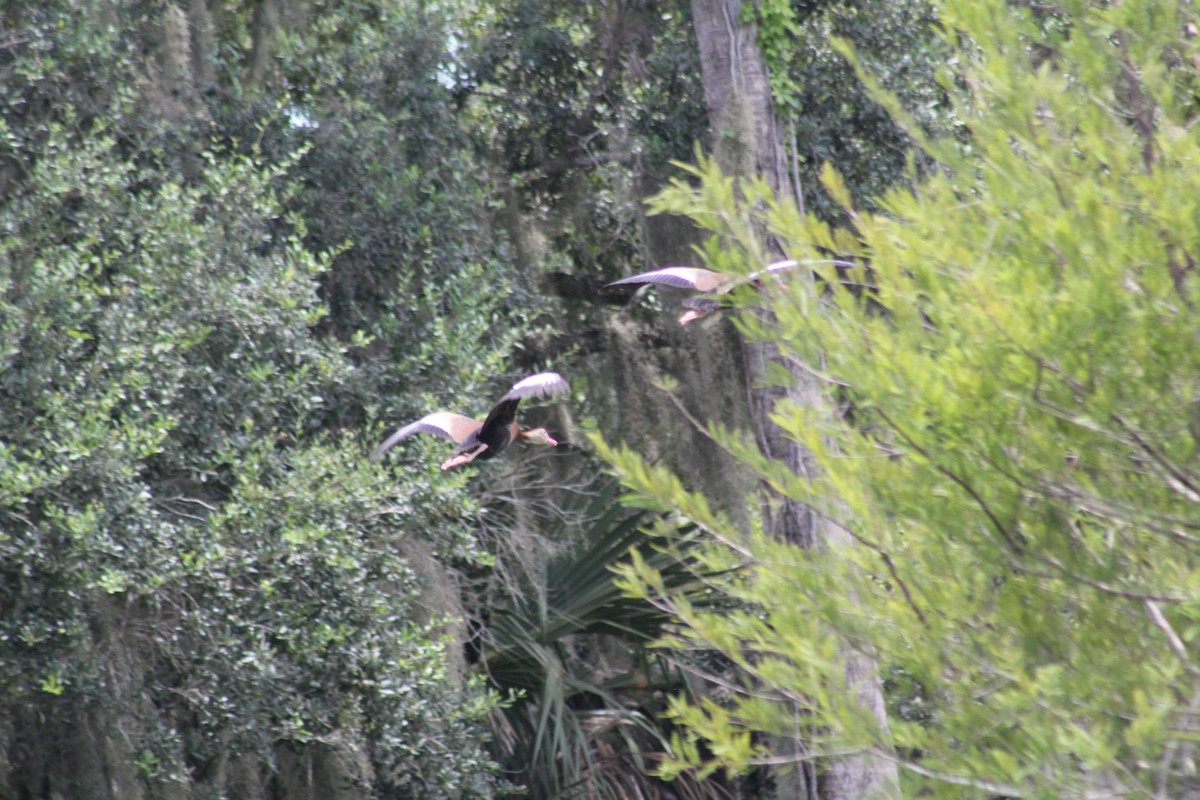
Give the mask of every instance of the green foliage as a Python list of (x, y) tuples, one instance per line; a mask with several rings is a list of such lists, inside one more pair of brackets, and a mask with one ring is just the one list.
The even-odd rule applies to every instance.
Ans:
[[(686, 152), (703, 122), (686, 9), (632, 10), (619, 25), (588, 7), (554, 11), (530, 3), (486, 29), (454, 33), (448, 7), (346, 2), (272, 20), (262, 4), (112, 4), (83, 15), (75, 3), (11, 3), (0, 63), (5, 78), (0, 330), (0, 463), (1, 571), (0, 679), (14, 705), (45, 714), (47, 743), (89, 709), (129, 746), (139, 778), (156, 790), (169, 782), (202, 784), (244, 753), (274, 765), (281, 750), (337, 747), (369, 752), (377, 796), (464, 796), (490, 793), (491, 770), (477, 740), (492, 695), (452, 674), (456, 658), (428, 617), (428, 563), (406, 558), (411, 549), (455, 565), (483, 563), (468, 523), (476, 509), (463, 492), (469, 476), (363, 467), (357, 432), (493, 391), (515, 343), (538, 323), (545, 309), (529, 279), (516, 273), (504, 234), (495, 230), (495, 172), (478, 156), (500, 141), (517, 164), (530, 151), (550, 162), (521, 167), (557, 175), (524, 196), (533, 207), (551, 205), (582, 158), (598, 200), (578, 204), (594, 214), (555, 242), (575, 254), (624, 259), (629, 240), (615, 237), (635, 206), (618, 195), (628, 155), (654, 168)], [(513, 103), (483, 101), (466, 64), (491, 64)], [(522, 35), (518, 48), (487, 50), (494, 29)]]
[[(695, 798), (720, 794), (718, 785), (704, 786), (685, 770), (679, 783), (668, 788), (649, 774), (668, 746), (668, 733), (661, 719), (663, 695), (688, 692), (680, 670), (643, 649), (663, 630), (668, 618), (650, 604), (626, 595), (613, 575), (631, 569), (653, 569), (665, 587), (689, 593), (700, 606), (709, 599), (700, 575), (688, 560), (686, 535), (673, 553), (646, 548), (646, 513), (630, 513), (615, 502), (615, 486), (607, 485), (590, 497), (582, 494), (570, 502), (565, 514), (580, 515), (581, 523), (551, 525), (544, 533), (553, 541), (582, 534), (582, 545), (557, 555), (546, 564), (543, 579), (505, 606), (479, 610), (487, 617), (480, 668), (496, 691), (512, 699), (493, 715), (495, 756), (504, 773), (523, 785), (530, 798), (552, 798), (581, 793), (599, 797), (662, 797), (684, 791)], [(684, 534), (664, 520), (659, 526)]]
[(405, 796), (457, 797), (487, 792), (489, 764), (478, 747), (478, 723), (488, 703), (462, 705), (463, 691), (448, 674), (443, 644), (412, 620), (418, 581), (396, 547), (396, 536), (433, 536), (463, 508), (434, 506), (440, 489), (419, 478), (395, 488), (362, 462), (356, 441), (322, 432), (328, 404), (356, 374), (340, 351), (312, 333), (322, 314), (315, 281), (329, 262), (301, 247), (302, 222), (284, 219), (273, 187), (280, 175), (252, 159), (213, 151), (196, 182), (175, 181), (154, 150), (127, 159), (103, 126), (86, 127), (87, 136), (51, 124), (41, 145), (7, 129), (7, 150), (26, 157), (28, 180), (0, 209), (0, 342), (0, 399), (7, 410), (0, 425), (0, 583), (0, 683), (10, 697), (53, 697), (62, 702), (45, 711), (52, 718), (72, 708), (99, 708), (118, 722), (147, 783), (178, 782), (240, 752), (269, 755), (275, 746), (363, 738), (371, 748), (381, 797), (406, 782)]
[[(677, 613), (687, 626), (665, 643), (675, 648), (716, 647), (746, 671), (745, 690), (726, 704), (676, 705), (694, 740), (679, 755), (695, 762), (704, 742), (714, 765), (739, 768), (771, 754), (751, 732), (785, 733), (807, 724), (815, 757), (861, 751), (900, 763), (909, 793), (935, 797), (1184, 797), (1197, 791), (1194, 764), (1200, 532), (1198, 287), (1200, 146), (1192, 134), (1196, 44), (1186, 36), (1187, 7), (1171, 2), (1065, 6), (1049, 17), (1002, 2), (947, 2), (939, 10), (948, 46), (957, 46), (941, 73), (942, 86), (971, 125), (970, 142), (923, 141), (943, 168), (912, 190), (889, 193), (872, 214), (845, 205), (854, 233), (832, 229), (767, 196), (761, 185), (733, 185), (704, 164), (660, 199), (660, 208), (691, 214), (749, 269), (761, 256), (755, 225), (788, 244), (795, 259), (833, 250), (862, 265), (839, 280), (813, 272), (738, 298), (770, 307), (770, 326), (756, 313), (739, 318), (747, 334), (814, 368), (777, 380), (822, 382), (827, 407), (777, 406), (774, 421), (814, 452), (824, 473), (806, 480), (772, 463), (738, 438), (713, 430), (776, 493), (815, 505), (829, 521), (826, 547), (802, 553), (752, 533), (733, 532), (720, 517), (696, 518), (712, 535), (711, 558), (748, 562), (722, 589), (747, 609), (734, 615), (698, 612), (645, 575), (630, 585)], [(845, 678), (847, 653), (878, 662), (890, 699), (887, 729), (856, 703)], [(697, 502), (664, 476), (622, 458), (613, 460), (626, 482), (660, 506), (695, 511)], [(848, 204), (850, 194), (832, 169), (824, 175), (828, 192)], [(786, 713), (792, 702), (805, 710), (801, 721)]]
[[(346, 338), (351, 330), (370, 330), (387, 350), (387, 361), (400, 362), (388, 379), (419, 387), (438, 375), (454, 378), (462, 373), (495, 367), (495, 359), (508, 351), (513, 336), (523, 332), (527, 316), (538, 310), (534, 297), (513, 270), (505, 238), (489, 225), (493, 190), (458, 119), (447, 80), (449, 37), (446, 14), (398, 7), (387, 15), (324, 16), (320, 25), (293, 33), (279, 68), (280, 95), (288, 110), (272, 119), (263, 144), (280, 158), (300, 148), (307, 151), (294, 172), (302, 187), (290, 204), (305, 215), (309, 247), (338, 250), (323, 288), (333, 316), (326, 323)], [(225, 119), (230, 128), (256, 126), (256, 107), (230, 109)], [(483, 348), (486, 365), (473, 358)], [(447, 329), (458, 338), (446, 341)]]
[[(47, 0), (40, 3), (8, 3), (5, 8), (5, 29), (10, 35), (0, 53), (0, 66), (7, 89), (0, 101), (0, 111), (10, 127), (20, 131), (28, 129), (31, 133), (51, 119), (62, 121), (63, 113), (90, 119), (106, 111), (117, 101), (130, 97), (125, 85), (103, 79), (115, 72), (132, 69), (136, 55), (130, 52), (132, 41), (120, 36), (116, 27), (99, 24), (78, 25), (79, 8), (66, 0)], [(24, 161), (23, 153), (5, 153), (8, 166), (20, 168)]]
[(707, 124), (699, 82), (695, 80), (699, 69), (688, 4), (671, 3), (648, 5), (621, 3), (608, 6), (539, 3), (528, 0), (507, 0), (468, 8), (457, 22), (465, 41), (463, 59), (454, 75), (456, 92), (483, 147), (498, 149), (508, 170), (538, 192), (557, 192), (572, 173), (589, 172), (606, 160), (635, 158), (640, 169), (653, 174), (666, 166), (667, 159), (685, 157)]
[[(907, 179), (906, 167), (914, 154), (912, 132), (897, 124), (856, 71), (856, 65), (877, 79), (909, 114), (919, 134), (944, 135), (958, 123), (936, 77), (937, 66), (945, 61), (949, 49), (934, 33), (935, 12), (928, 0), (854, 0), (840, 3), (823, 0), (765, 0), (744, 6), (744, 12), (756, 25), (758, 43), (767, 64), (775, 113), (786, 123), (807, 208), (825, 219), (842, 219), (843, 210), (818, 179), (824, 163), (836, 163), (857, 203), (869, 205), (886, 189)], [(852, 59), (843, 54), (846, 44), (853, 48)]]
[(548, 262), (578, 272), (621, 274), (631, 262), (644, 257), (632, 232), (640, 225), (643, 177), (656, 181), (665, 176), (671, 159), (686, 157), (708, 126), (688, 3), (546, 3), (535, 0), (503, 0), (497, 3), (471, 5), (459, 21), (462, 60), (454, 75), (461, 120), (497, 174), (510, 215), (519, 211), (547, 229)]
[[(419, 480), (408, 483), (401, 498), (408, 510), (393, 506), (391, 526), (379, 525), (380, 478), (353, 450), (318, 445), (290, 455), (285, 464), (265, 445), (241, 457), (246, 477), (204, 531), (207, 547), (188, 564), (191, 569), (177, 634), (187, 652), (197, 654), (181, 677), (197, 697), (211, 701), (179, 708), (179, 712), (211, 714), (215, 729), (231, 718), (269, 721), (269, 728), (244, 732), (250, 741), (318, 742), (341, 730), (361, 731), (381, 776), (375, 790), (382, 796), (464, 797), (490, 794), (489, 761), (479, 747), (479, 724), (492, 702), (474, 682), (463, 690), (449, 666), (454, 661), (432, 627), (416, 624), (413, 600), (421, 595), (421, 579), (404, 560), (404, 538), (437, 524), (428, 518), (438, 489)], [(224, 662), (237, 655), (237, 670)]]

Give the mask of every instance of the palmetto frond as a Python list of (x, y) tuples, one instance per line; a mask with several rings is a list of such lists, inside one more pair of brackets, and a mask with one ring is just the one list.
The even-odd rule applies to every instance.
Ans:
[[(647, 542), (641, 526), (650, 519), (645, 512), (633, 512), (618, 505), (614, 486), (593, 496), (583, 514), (583, 547), (561, 553), (545, 566), (543, 603), (536, 605), (512, 606), (493, 612), (481, 664), (495, 689), (519, 695), (494, 720), (496, 758), (512, 779), (524, 784), (531, 798), (662, 796), (662, 784), (649, 774), (667, 748), (669, 733), (658, 715), (668, 695), (688, 691), (682, 673), (647, 648), (660, 634), (665, 618), (646, 602), (623, 595), (613, 581), (612, 565), (626, 559), (631, 548)], [(674, 587), (702, 586), (689, 565), (668, 554), (652, 551), (644, 554)], [(718, 785), (684, 780), (672, 782), (671, 796), (713, 797), (722, 793)], [(546, 532), (567, 537), (567, 530)]]

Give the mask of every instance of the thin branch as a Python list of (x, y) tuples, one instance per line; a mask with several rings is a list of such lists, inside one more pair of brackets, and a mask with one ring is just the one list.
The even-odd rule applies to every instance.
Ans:
[(207, 518), (198, 514), (188, 513), (174, 508), (168, 504), (175, 503), (189, 503), (198, 505), (210, 512), (215, 514), (217, 510), (215, 506), (199, 499), (181, 495), (177, 495), (169, 498), (164, 498), (156, 501), (156, 505), (163, 507), (170, 513), (183, 518), (193, 520), (199, 522), (206, 522)]
[(1129, 523), (1153, 532), (1163, 534), (1182, 542), (1195, 545), (1200, 543), (1200, 538), (1168, 525), (1200, 529), (1200, 524), (1189, 520), (1160, 515), (1161, 523), (1137, 514), (1120, 505), (1109, 503), (1098, 497), (1058, 481), (1044, 480), (1039, 484), (1027, 487), (1021, 483), (1022, 488), (1042, 491), (1052, 498), (1073, 500), (1082, 511), (1101, 518), (1106, 518)]
[(890, 575), (900, 588), (909, 606), (920, 621), (925, 627), (929, 627), (928, 621), (915, 600), (906, 582), (900, 577), (897, 569), (888, 552), (880, 545), (854, 531), (850, 526), (812, 506), (809, 506), (819, 517), (841, 530), (861, 545), (873, 551), (881, 558), (888, 570)]
[(1134, 600), (1179, 603), (1189, 602), (1191, 598), (1176, 596), (1145, 593), (1119, 589), (1072, 572), (1063, 565), (1053, 559), (1043, 556), (1041, 560), (1059, 571), (1058, 573), (1048, 572), (1029, 568), (1027, 565), (1015, 564), (1010, 565), (1017, 571), (1031, 576), (1055, 580), (1060, 578), (1079, 582), (1105, 594)]
[(1189, 670), (1195, 672), (1196, 668), (1191, 662), (1183, 642), (1163, 613), (1156, 601), (1147, 599), (1145, 603), (1151, 617), (1157, 626), (1164, 632), (1171, 647)]
[(901, 768), (930, 779), (936, 780), (953, 785), (964, 786), (974, 788), (993, 794), (1014, 798), (1024, 798), (1028, 794), (1015, 786), (996, 782), (936, 771), (912, 761), (901, 758), (891, 751), (884, 748), (876, 747), (870, 751), (876, 755), (892, 762)]
[(939, 465), (928, 451), (921, 447), (896, 423), (881, 409), (875, 409), (876, 413), (887, 423), (889, 427), (911, 447), (928, 461), (934, 468), (961, 488), (972, 498), (983, 512), (997, 532), (1002, 536), (1012, 550), (1019, 554), (1024, 553), (1024, 547), (1020, 545), (999, 520), (985, 500), (963, 479), (945, 467)]
[(1187, 475), (1182, 473), (1177, 466), (1173, 464), (1141, 437), (1139, 433), (1119, 415), (1115, 414), (1111, 417), (1152, 460), (1156, 462), (1166, 474), (1168, 486), (1185, 497), (1189, 502), (1200, 503), (1200, 489), (1193, 485)]
[(799, 163), (800, 157), (797, 140), (795, 119), (789, 116), (788, 120), (791, 149), (791, 159), (793, 187), (799, 212), (802, 216), (806, 214), (803, 188), (800, 180)]

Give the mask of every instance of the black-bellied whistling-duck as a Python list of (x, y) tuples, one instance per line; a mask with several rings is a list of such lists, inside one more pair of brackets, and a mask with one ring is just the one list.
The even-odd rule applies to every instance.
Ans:
[(372, 454), (372, 460), (378, 460), (397, 443), (416, 433), (428, 433), (452, 439), (458, 446), (453, 455), (439, 466), (445, 470), (473, 461), (493, 458), (516, 439), (538, 444), (556, 445), (557, 441), (542, 427), (522, 430), (514, 418), (520, 399), (562, 394), (570, 388), (567, 381), (555, 372), (544, 372), (531, 375), (515, 383), (492, 409), (483, 422), (457, 413), (442, 411), (431, 413), (395, 431)]
[(679, 324), (687, 324), (720, 307), (720, 303), (711, 296), (724, 294), (744, 283), (757, 281), (766, 274), (791, 269), (806, 264), (828, 263), (838, 266), (850, 266), (849, 262), (834, 260), (804, 261), (784, 260), (769, 264), (764, 269), (745, 275), (735, 275), (691, 266), (671, 266), (625, 278), (607, 284), (606, 288), (623, 285), (642, 284), (664, 285), (696, 291), (709, 297), (692, 297), (684, 300), (683, 305), (687, 309), (679, 319)]

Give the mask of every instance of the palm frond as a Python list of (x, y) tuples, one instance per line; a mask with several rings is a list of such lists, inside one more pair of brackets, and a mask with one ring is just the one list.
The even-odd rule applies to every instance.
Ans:
[[(580, 546), (565, 549), (547, 561), (540, 587), (529, 586), (531, 597), (540, 589), (541, 603), (514, 603), (491, 611), (480, 666), (497, 690), (518, 696), (494, 719), (496, 758), (514, 782), (524, 783), (529, 797), (541, 799), (574, 797), (603, 798), (683, 796), (706, 798), (726, 795), (718, 783), (676, 780), (668, 793), (650, 771), (668, 750), (669, 730), (661, 715), (666, 697), (689, 689), (682, 673), (648, 647), (661, 633), (666, 617), (644, 601), (624, 595), (614, 582), (612, 567), (628, 557), (630, 549), (648, 542), (643, 528), (651, 519), (649, 512), (624, 509), (617, 500), (616, 486), (608, 485), (573, 502), (586, 505), (559, 516), (543, 533), (559, 541), (579, 540)], [(673, 589), (697, 588), (697, 604), (703, 604), (702, 583), (685, 557), (652, 549), (643, 554)], [(582, 521), (582, 530), (568, 530), (565, 520)]]

